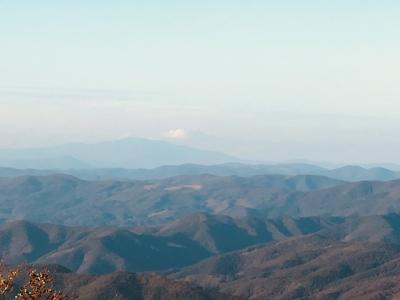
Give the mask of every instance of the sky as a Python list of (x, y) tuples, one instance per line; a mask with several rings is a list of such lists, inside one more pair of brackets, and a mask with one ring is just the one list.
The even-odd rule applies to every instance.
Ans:
[(160, 139), (191, 146), (221, 151), (244, 158), (265, 161), (281, 161), (301, 159), (347, 163), (400, 162), (400, 16), (400, 2), (393, 0), (280, 1), (186, 0), (55, 1), (0, 0), (0, 148), (40, 146), (72, 142), (92, 142), (129, 137)]

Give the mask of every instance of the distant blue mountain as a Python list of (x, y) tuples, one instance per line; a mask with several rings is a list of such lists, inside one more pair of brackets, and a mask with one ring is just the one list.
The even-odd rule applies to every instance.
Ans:
[(4, 167), (19, 168), (50, 169), (76, 169), (99, 168), (152, 168), (164, 165), (176, 165), (190, 163), (207, 165), (231, 162), (239, 162), (239, 159), (222, 153), (192, 148), (185, 146), (178, 145), (163, 141), (138, 138), (129, 138), (112, 141), (90, 144), (84, 144), (78, 143), (42, 148), (16, 149), (0, 150), (0, 165)]

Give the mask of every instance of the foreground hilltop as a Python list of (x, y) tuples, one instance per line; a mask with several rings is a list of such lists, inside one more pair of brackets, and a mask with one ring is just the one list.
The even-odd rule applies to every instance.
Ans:
[(381, 299), (397, 299), (400, 295), (400, 248), (391, 244), (381, 243), (333, 241), (319, 234), (312, 234), (306, 236), (290, 238), (265, 245), (261, 245), (212, 257), (196, 264), (162, 276), (148, 273), (137, 274), (124, 272), (115, 272), (98, 276), (72, 273), (67, 269), (54, 265), (43, 265), (33, 266), (37, 270), (50, 270), (54, 278), (55, 289), (63, 291), (66, 296), (76, 299), (120, 299), (167, 300), (194, 299), (202, 300), (243, 299), (257, 300), (266, 299), (276, 300), (297, 299), (346, 299), (368, 300)]
[(244, 300), (244, 298), (237, 296), (231, 296), (227, 294), (220, 293), (213, 290), (201, 288), (185, 282), (172, 280), (155, 274), (137, 274), (121, 272), (117, 272), (100, 276), (80, 275), (73, 273), (55, 273), (55, 284), (64, 291), (66, 295), (75, 296), (77, 300), (97, 300), (101, 299), (114, 300), (183, 300), (189, 299), (198, 300)]
[[(41, 264), (42, 265), (23, 266), (19, 266), (17, 276), (13, 279), (12, 289), (7, 291), (4, 299), (14, 299), (15, 295), (28, 280), (28, 275), (31, 271), (37, 274), (49, 274), (51, 278), (46, 280), (46, 288), (50, 288), (54, 291), (59, 291), (63, 294), (63, 299), (92, 300), (98, 299), (111, 300), (182, 300), (190, 299), (199, 300), (241, 300), (245, 298), (220, 293), (214, 290), (205, 289), (183, 281), (172, 280), (156, 274), (146, 273), (136, 274), (138, 273), (116, 272), (100, 276), (76, 274), (61, 266)], [(12, 266), (3, 266), (1, 270), (2, 275), (8, 274), (11, 270), (17, 270)], [(40, 290), (45, 293), (44, 289)]]
[(400, 295), (400, 258), (399, 247), (380, 243), (342, 242), (329, 240), (316, 235), (294, 238), (274, 243), (270, 245), (256, 247), (211, 258), (170, 276), (207, 287), (215, 287), (224, 292), (242, 296), (248, 299), (274, 299), (278, 300), (297, 299), (343, 299), (347, 300), (360, 299), (398, 299)]

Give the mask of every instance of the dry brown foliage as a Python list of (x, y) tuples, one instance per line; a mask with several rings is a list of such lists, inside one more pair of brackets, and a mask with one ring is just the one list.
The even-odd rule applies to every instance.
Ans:
[(53, 283), (53, 278), (50, 272), (41, 272), (34, 270), (28, 272), (26, 282), (19, 289), (17, 294), (13, 297), (13, 290), (16, 286), (16, 281), (19, 277), (24, 275), (19, 267), (10, 271), (5, 275), (0, 273), (0, 299), (11, 299), (11, 298), (23, 300), (66, 300), (62, 292), (56, 291), (52, 289)]
[(0, 273), (0, 295), (2, 299), (4, 299), (6, 294), (10, 293), (12, 291), (15, 279), (16, 279), (19, 273), (19, 271), (17, 270), (12, 270), (6, 275), (4, 275)]

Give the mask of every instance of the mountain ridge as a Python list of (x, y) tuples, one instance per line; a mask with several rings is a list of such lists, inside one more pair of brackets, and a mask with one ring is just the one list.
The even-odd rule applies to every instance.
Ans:
[(210, 175), (192, 176), (179, 176), (161, 180), (143, 181), (89, 181), (81, 180), (69, 175), (30, 176), (11, 178), (0, 178), (0, 221), (24, 219), (37, 222), (61, 223), (66, 225), (99, 226), (113, 225), (124, 226), (160, 224), (172, 221), (197, 212), (202, 212), (239, 217), (278, 218), (285, 216), (290, 216), (295, 218), (320, 216), (347, 217), (353, 215), (363, 216), (382, 215), (400, 212), (400, 180), (382, 182), (378, 181), (345, 182), (321, 176), (305, 175), (295, 176), (273, 175), (263, 175), (251, 177), (240, 177), (236, 176), (224, 177)]
[(400, 215), (394, 214), (382, 216), (337, 218), (327, 217), (291, 218), (287, 217), (266, 220), (253, 218), (235, 219), (230, 217), (198, 213), (164, 225), (143, 227), (102, 227), (96, 228), (76, 227), (20, 221), (16, 221), (0, 225), (0, 255), (7, 264), (57, 264), (79, 273), (102, 274), (118, 271), (143, 272), (152, 271), (168, 272), (200, 262), (216, 255), (260, 247), (293, 238), (316, 234), (324, 240), (366, 243), (384, 243), (400, 246)]
[(276, 198), (278, 194), (288, 196), (295, 191), (305, 191), (341, 185), (342, 181), (316, 176), (296, 176), (268, 175), (245, 178), (237, 177), (220, 177), (211, 175), (174, 177), (162, 180), (150, 181), (84, 181), (69, 175), (60, 175), (28, 176), (12, 178), (0, 178), (0, 220), (7, 220), (24, 219), (38, 222), (61, 223), (68, 225), (100, 226), (109, 225), (122, 225), (126, 226), (148, 224), (161, 224), (199, 211), (236, 216), (244, 216), (248, 214), (258, 214), (259, 206), (269, 198)]
[(0, 149), (0, 165), (11, 168), (16, 167), (23, 168), (25, 161), (25, 168), (49, 169), (53, 168), (64, 169), (74, 169), (78, 166), (81, 168), (86, 165), (92, 168), (139, 168), (144, 167), (149, 168), (169, 164), (195, 163), (204, 164), (214, 164), (230, 162), (239, 162), (241, 160), (232, 156), (218, 152), (193, 148), (172, 143), (165, 141), (140, 138), (128, 138), (116, 140), (101, 142), (91, 144), (87, 143), (73, 143), (55, 146), (20, 149)]
[(400, 295), (399, 273), (400, 247), (382, 243), (344, 242), (325, 239), (316, 234), (274, 242), (267, 245), (262, 245), (213, 257), (170, 275), (171, 278), (183, 280), (208, 288), (214, 287), (224, 292), (242, 296), (250, 300), (273, 299), (347, 299), (397, 299)]
[(302, 175), (324, 176), (339, 180), (356, 182), (357, 181), (367, 180), (388, 181), (400, 178), (400, 172), (380, 167), (369, 168), (365, 168), (358, 166), (345, 166), (335, 169), (325, 169), (314, 165), (298, 164), (286, 164), (266, 165), (254, 164), (232, 163), (223, 163), (225, 164), (211, 165), (188, 164), (176, 165), (166, 165), (150, 169), (109, 168), (79, 169), (44, 169), (40, 170), (36, 169), (20, 169), (0, 167), (0, 177), (11, 177), (31, 175), (49, 175), (59, 173), (71, 175), (84, 180), (158, 180), (178, 176), (208, 175), (223, 176), (231, 176), (250, 177), (260, 175), (285, 175), (289, 176)]

